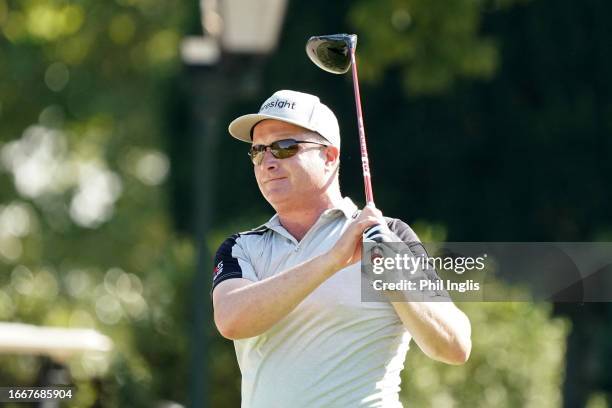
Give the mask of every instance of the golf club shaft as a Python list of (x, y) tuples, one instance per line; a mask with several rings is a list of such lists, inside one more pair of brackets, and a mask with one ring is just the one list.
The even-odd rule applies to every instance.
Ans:
[(354, 92), (357, 115), (358, 128), (360, 143), (361, 157), (363, 174), (366, 200), (366, 205), (374, 205), (374, 200), (371, 181), (369, 162), (363, 118), (360, 94), (356, 60), (355, 53), (355, 47), (350, 47), (351, 67)]

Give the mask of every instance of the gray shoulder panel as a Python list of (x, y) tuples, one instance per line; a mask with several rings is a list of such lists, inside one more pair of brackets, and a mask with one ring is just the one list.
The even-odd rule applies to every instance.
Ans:
[(390, 230), (402, 240), (412, 251), (415, 255), (419, 256), (428, 255), (424, 247), (416, 234), (408, 224), (399, 219), (387, 217), (384, 217)]

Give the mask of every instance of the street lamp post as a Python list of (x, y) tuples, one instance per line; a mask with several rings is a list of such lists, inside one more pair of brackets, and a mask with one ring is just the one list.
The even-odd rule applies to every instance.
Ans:
[(244, 59), (256, 61), (273, 51), (277, 43), (286, 7), (286, 0), (201, 0), (200, 4), (204, 37), (186, 37), (180, 47), (184, 63), (189, 66), (192, 109), (192, 132), (196, 141), (196, 158), (194, 164), (194, 215), (197, 251), (197, 269), (194, 281), (194, 321), (192, 339), (192, 358), (190, 394), (190, 406), (194, 408), (209, 407), (209, 382), (208, 367), (210, 335), (213, 329), (211, 303), (208, 294), (211, 288), (212, 260), (206, 240), (214, 211), (213, 200), (217, 176), (215, 172), (216, 147), (222, 127), (218, 120), (228, 100), (239, 96), (243, 91), (238, 85), (246, 74)]

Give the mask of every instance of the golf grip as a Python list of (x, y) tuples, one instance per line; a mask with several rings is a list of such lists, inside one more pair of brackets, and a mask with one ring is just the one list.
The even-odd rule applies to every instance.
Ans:
[(363, 119), (359, 86), (356, 61), (355, 52), (355, 47), (351, 45), (350, 49), (351, 65), (354, 93), (357, 113), (358, 129), (360, 144), (362, 167), (364, 183), (366, 202), (367, 205), (374, 205), (374, 198), (372, 189), (368, 155), (366, 141), (365, 131)]

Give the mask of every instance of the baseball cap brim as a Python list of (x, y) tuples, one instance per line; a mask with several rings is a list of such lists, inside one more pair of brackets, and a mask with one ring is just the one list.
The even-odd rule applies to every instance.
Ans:
[(252, 143), (251, 131), (256, 124), (263, 120), (272, 119), (296, 125), (315, 132), (317, 130), (306, 126), (300, 121), (295, 121), (285, 118), (272, 115), (260, 114), (247, 114), (237, 118), (231, 122), (228, 128), (230, 134), (237, 139), (248, 143)]

